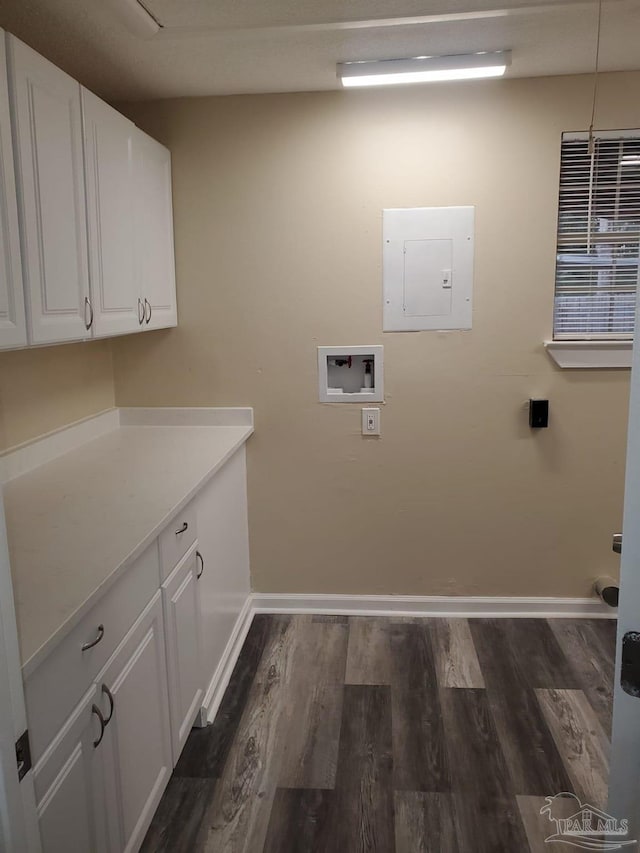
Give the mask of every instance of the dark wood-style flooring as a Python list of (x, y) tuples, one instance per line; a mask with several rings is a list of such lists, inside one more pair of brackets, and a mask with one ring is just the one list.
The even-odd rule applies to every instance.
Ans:
[(480, 619), (425, 619), (260, 615), (255, 618), (214, 724), (191, 734), (144, 842), (143, 851), (234, 853), (365, 853), (542, 853), (550, 848), (544, 841), (554, 828), (540, 812), (545, 797), (566, 791), (595, 806), (606, 806), (616, 623), (608, 620)]

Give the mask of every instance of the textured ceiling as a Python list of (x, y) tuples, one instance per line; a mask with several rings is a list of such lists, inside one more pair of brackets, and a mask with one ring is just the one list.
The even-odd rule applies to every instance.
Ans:
[[(268, 2), (260, 0), (156, 0), (144, 0), (144, 4), (164, 26), (171, 29), (204, 27), (225, 28), (247, 28), (277, 26), (314, 25), (344, 22), (355, 22), (412, 18), (444, 15), (471, 14), (495, 10), (495, 0), (475, 0), (453, 0), (436, 2), (429, 0), (352, 0), (345, 2), (339, 0), (272, 0)], [(521, 9), (537, 5), (529, 0), (511, 0), (506, 5), (511, 9)], [(564, 4), (567, 0), (548, 0), (547, 5), (554, 8)]]
[[(133, 100), (216, 94), (324, 90), (338, 87), (334, 70), (338, 61), (462, 53), (485, 50), (512, 49), (513, 55), (509, 76), (537, 76), (588, 72), (593, 70), (597, 13), (596, 2), (503, 0), (498, 8), (495, 0), (267, 0), (144, 0), (163, 28), (154, 36), (137, 36), (131, 5), (136, 0), (0, 0), (0, 25), (17, 35), (108, 100)], [(602, 70), (640, 70), (640, 0), (603, 0), (601, 64)]]

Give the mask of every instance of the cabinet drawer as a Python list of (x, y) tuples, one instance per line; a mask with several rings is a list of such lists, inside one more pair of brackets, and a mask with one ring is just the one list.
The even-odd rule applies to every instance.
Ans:
[[(25, 695), (33, 760), (37, 761), (94, 679), (159, 587), (158, 545), (154, 542), (134, 564), (128, 569), (30, 676), (25, 683)], [(96, 641), (95, 645), (83, 651), (81, 646)]]
[(177, 564), (197, 539), (196, 514), (194, 503), (192, 502), (170, 522), (160, 535), (159, 540), (162, 580), (166, 580)]

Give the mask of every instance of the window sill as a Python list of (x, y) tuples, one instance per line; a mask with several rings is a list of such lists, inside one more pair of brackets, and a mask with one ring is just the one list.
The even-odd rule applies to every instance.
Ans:
[(631, 368), (633, 341), (629, 340), (620, 341), (608, 340), (599, 340), (595, 341), (545, 341), (544, 346), (551, 357), (559, 367), (564, 368), (600, 369)]

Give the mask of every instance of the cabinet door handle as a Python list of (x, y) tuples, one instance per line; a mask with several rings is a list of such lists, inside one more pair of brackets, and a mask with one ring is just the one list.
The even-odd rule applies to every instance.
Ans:
[(113, 695), (107, 685), (103, 684), (101, 690), (102, 688), (102, 693), (108, 697), (110, 704), (110, 709), (108, 717), (105, 720), (105, 726), (109, 724), (113, 716), (115, 704), (115, 701)]
[(198, 551), (196, 551), (196, 559), (200, 561), (201, 566), (201, 570), (200, 571), (197, 575), (197, 579), (200, 579), (202, 575), (204, 572), (204, 566), (205, 568), (204, 560), (202, 554)]
[(99, 737), (93, 741), (94, 748), (97, 748), (101, 742), (103, 738), (106, 725), (105, 720), (100, 710), (95, 703), (92, 706), (92, 713), (98, 717), (100, 723), (101, 729)]
[[(139, 325), (143, 324), (145, 317), (145, 308), (141, 299), (142, 298), (138, 298), (138, 317)], [(141, 311), (142, 308), (142, 313)]]
[(86, 651), (92, 648), (98, 644), (102, 639), (105, 632), (104, 627), (101, 623), (98, 627), (96, 636), (93, 640), (83, 644), (81, 647), (81, 651)]
[(188, 528), (188, 523), (184, 522), (180, 529), (179, 529), (175, 531), (175, 535), (177, 536), (185, 532)]
[[(85, 296), (85, 326), (88, 331), (92, 327), (94, 318), (94, 313), (92, 305), (89, 297)], [(87, 306), (89, 310), (89, 319), (87, 322)]]
[[(152, 313), (152, 307), (151, 305), (145, 297), (144, 301), (145, 305), (145, 315), (144, 313), (146, 324), (148, 325), (151, 319)], [(148, 309), (148, 317), (147, 314), (147, 307)]]

